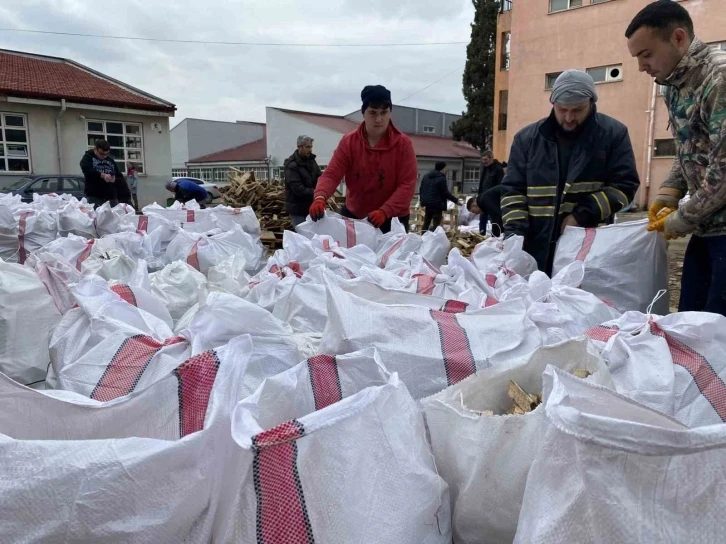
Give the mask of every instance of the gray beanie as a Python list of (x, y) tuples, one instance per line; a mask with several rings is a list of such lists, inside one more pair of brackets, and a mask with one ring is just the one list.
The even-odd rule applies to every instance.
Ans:
[(173, 192), (175, 192), (176, 188), (177, 185), (175, 181), (172, 180), (165, 183), (165, 187), (168, 191)]
[(581, 103), (591, 98), (593, 102), (597, 102), (597, 95), (594, 82), (591, 76), (584, 71), (574, 70), (567, 70), (558, 76), (552, 90), (550, 101), (553, 104), (571, 105)]

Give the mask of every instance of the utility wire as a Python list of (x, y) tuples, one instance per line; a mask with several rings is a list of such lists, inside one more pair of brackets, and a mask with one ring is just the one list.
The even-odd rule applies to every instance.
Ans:
[(401, 103), (418, 94), (428, 89), (434, 85), (442, 81), (453, 74), (462, 70), (461, 68), (458, 68), (448, 73), (441, 78), (411, 94), (400, 100), (397, 100), (396, 103)]
[(172, 39), (92, 34), (39, 30), (8, 28), (0, 28), (1, 32), (16, 32), (51, 35), (109, 39), (156, 42), (191, 44), (259, 46), (268, 47), (314, 47), (318, 48), (331, 47), (352, 48), (375, 47), (410, 47), (456, 45), (468, 44), (469, 42), (460, 41), (456, 42), (423, 42), (401, 43), (353, 43), (349, 44), (333, 43), (306, 43), (260, 42), (217, 41)]

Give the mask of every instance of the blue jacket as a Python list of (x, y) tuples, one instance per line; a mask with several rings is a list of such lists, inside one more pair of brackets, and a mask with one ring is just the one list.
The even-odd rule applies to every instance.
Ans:
[(187, 201), (193, 199), (199, 201), (207, 200), (207, 190), (193, 181), (185, 178), (176, 179), (177, 188), (176, 186), (176, 196), (184, 198)]

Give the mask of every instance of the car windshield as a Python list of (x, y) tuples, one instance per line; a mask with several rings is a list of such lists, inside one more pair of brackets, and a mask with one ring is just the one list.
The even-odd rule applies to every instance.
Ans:
[(33, 179), (29, 177), (25, 177), (3, 187), (3, 191), (4, 190), (12, 191), (20, 189)]

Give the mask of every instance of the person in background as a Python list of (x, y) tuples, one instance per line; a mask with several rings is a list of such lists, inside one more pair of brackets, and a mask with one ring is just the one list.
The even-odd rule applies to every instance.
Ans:
[(80, 162), (80, 166), (85, 178), (84, 190), (87, 201), (97, 207), (107, 202), (113, 207), (119, 203), (132, 204), (130, 191), (125, 178), (114, 160), (110, 155), (111, 148), (109, 143), (105, 140), (97, 140), (93, 148), (85, 153)]
[(459, 205), (459, 199), (450, 192), (445, 174), (446, 170), (446, 163), (442, 162), (437, 162), (434, 169), (429, 172), (422, 178), (420, 188), (420, 203), (425, 209), (425, 217), (422, 229), (422, 233), (429, 230), (433, 231), (441, 224), (444, 212), (447, 208), (447, 200)]
[(313, 202), (313, 196), (321, 170), (316, 161), (316, 156), (312, 153), (314, 140), (308, 136), (302, 135), (297, 138), (297, 149), (284, 163), (286, 194), (286, 209), (291, 217), (294, 228), (305, 221), (309, 209)]
[(459, 214), (459, 226), (479, 226), (479, 216), (481, 211), (476, 201), (476, 197), (470, 197), (466, 202), (465, 211), (461, 211)]
[[(503, 165), (495, 159), (492, 151), (488, 150), (482, 154), (480, 180), (478, 190), (477, 201), (480, 201), (480, 197), (488, 191), (500, 185), (504, 177), (504, 172)], [(480, 215), (480, 232), (485, 235), (487, 231), (487, 224), (489, 220), (489, 214), (487, 208), (482, 208), (482, 212)]]
[[(726, 52), (715, 50), (695, 36), (693, 22), (687, 10), (680, 4), (670, 1), (659, 1), (648, 5), (635, 16), (625, 33), (629, 51), (638, 61), (640, 71), (645, 72), (664, 88), (663, 96), (669, 111), (670, 127), (675, 140), (677, 156), (670, 172), (649, 210), (650, 230), (663, 232), (668, 240), (692, 235), (684, 257), (679, 312), (704, 311), (726, 315)], [(680, 204), (681, 199), (688, 195), (689, 199)]]
[(206, 202), (208, 194), (206, 189), (192, 180), (184, 178), (178, 178), (178, 179), (170, 181), (165, 184), (165, 188), (174, 194), (175, 200), (180, 202), (185, 203), (191, 200), (197, 201), (202, 209), (206, 208)]
[(598, 112), (596, 106), (597, 96), (594, 82), (589, 74), (578, 70), (567, 70), (556, 79), (550, 99), (553, 108), (549, 117), (526, 127), (515, 136), (511, 149), (506, 175), (502, 184), (500, 204), (503, 216), (505, 236), (520, 235), (524, 237), (524, 249), (535, 258), (541, 271), (551, 275), (557, 239), (568, 226), (594, 228), (630, 203), (640, 185), (633, 150), (626, 126), (613, 118)]
[(379, 85), (365, 87), (361, 93), (363, 121), (358, 129), (344, 136), (338, 146), (329, 165), (320, 177), (314, 193), (314, 200), (309, 212), (313, 221), (323, 219), (327, 200), (331, 197), (344, 177), (346, 182), (346, 200), (342, 212), (343, 216), (358, 219), (367, 218), (370, 223), (385, 233), (390, 231), (392, 218), (397, 217), (408, 232), (410, 207), (415, 191), (418, 176), (416, 155), (410, 138), (398, 130), (391, 121), (392, 104), (390, 91)]
[(136, 166), (132, 163), (130, 163), (127, 173), (127, 183), (133, 200), (133, 204), (136, 210), (139, 211), (139, 208), (137, 194), (137, 187), (138, 183)]

